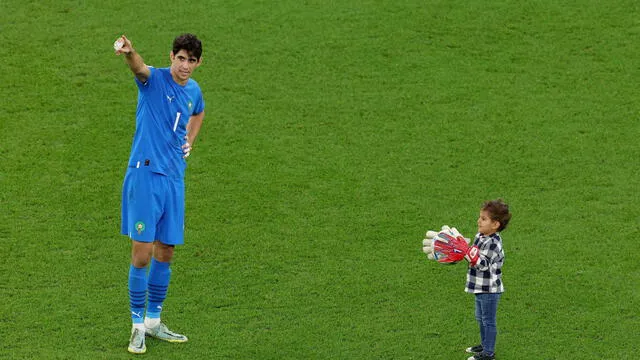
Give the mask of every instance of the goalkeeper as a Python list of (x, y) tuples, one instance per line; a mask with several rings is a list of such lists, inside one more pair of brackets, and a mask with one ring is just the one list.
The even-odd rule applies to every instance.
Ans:
[(430, 259), (435, 259), (442, 263), (454, 263), (465, 258), (469, 263), (465, 292), (475, 294), (475, 317), (479, 325), (481, 344), (467, 348), (466, 352), (474, 354), (467, 360), (490, 360), (495, 358), (495, 347), (497, 331), (496, 316), (498, 303), (504, 288), (502, 280), (502, 267), (504, 260), (504, 254), (500, 232), (506, 228), (511, 218), (508, 205), (500, 199), (485, 202), (481, 208), (477, 222), (478, 230), (471, 247), (455, 228), (444, 227), (440, 233), (428, 232), (424, 244), (424, 251), (428, 254)]
[(127, 168), (123, 184), (121, 233), (131, 239), (131, 262), (129, 266), (128, 288), (132, 328), (128, 351), (134, 354), (144, 354), (146, 350), (145, 335), (173, 343), (187, 342), (187, 337), (169, 330), (160, 318), (164, 301), (167, 295), (175, 246), (184, 244), (185, 190), (184, 178), (187, 164), (186, 159), (199, 132), (204, 118), (204, 102), (199, 85), (191, 77), (192, 73), (202, 62), (202, 43), (194, 34), (184, 34), (175, 38), (169, 57), (171, 66), (163, 68), (155, 68), (147, 65), (123, 34), (114, 44), (115, 55), (122, 55), (130, 71), (134, 74), (138, 92), (138, 102), (136, 114), (136, 127)]

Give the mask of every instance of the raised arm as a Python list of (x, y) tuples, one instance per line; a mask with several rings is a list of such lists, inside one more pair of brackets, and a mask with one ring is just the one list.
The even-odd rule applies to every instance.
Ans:
[(123, 35), (115, 41), (114, 45), (115, 55), (125, 54), (125, 59), (130, 69), (134, 74), (138, 80), (142, 82), (146, 82), (150, 75), (150, 70), (144, 62), (142, 58), (134, 49), (130, 40), (126, 38), (127, 37)]

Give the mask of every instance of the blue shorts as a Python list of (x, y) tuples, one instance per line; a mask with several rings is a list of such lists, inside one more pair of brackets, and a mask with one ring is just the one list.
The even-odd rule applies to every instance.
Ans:
[(169, 245), (179, 245), (184, 243), (184, 219), (185, 209), (184, 180), (180, 178), (173, 178), (160, 174), (152, 172), (149, 167), (128, 167), (124, 180), (122, 196), (122, 210), (121, 233), (128, 236), (133, 240), (144, 242), (152, 242), (156, 240)]

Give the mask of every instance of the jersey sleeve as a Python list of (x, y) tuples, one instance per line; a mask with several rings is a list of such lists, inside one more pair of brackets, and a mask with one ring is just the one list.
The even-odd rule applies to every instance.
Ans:
[(205, 103), (204, 105), (204, 100), (201, 92), (199, 88), (198, 89), (198, 97), (194, 104), (193, 111), (191, 115), (196, 115), (201, 113), (204, 111)]
[(149, 84), (154, 81), (153, 80), (153, 79), (156, 75), (157, 71), (154, 67), (150, 66), (148, 66), (150, 73), (149, 77), (148, 77), (146, 82), (141, 82), (138, 78), (134, 76), (134, 79), (140, 91), (143, 91), (149, 88)]

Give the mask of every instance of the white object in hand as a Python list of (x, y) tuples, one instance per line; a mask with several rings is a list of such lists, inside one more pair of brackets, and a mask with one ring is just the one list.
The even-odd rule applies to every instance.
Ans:
[(115, 41), (113, 46), (115, 51), (117, 51), (121, 49), (124, 45), (124, 41), (121, 39), (119, 39)]

